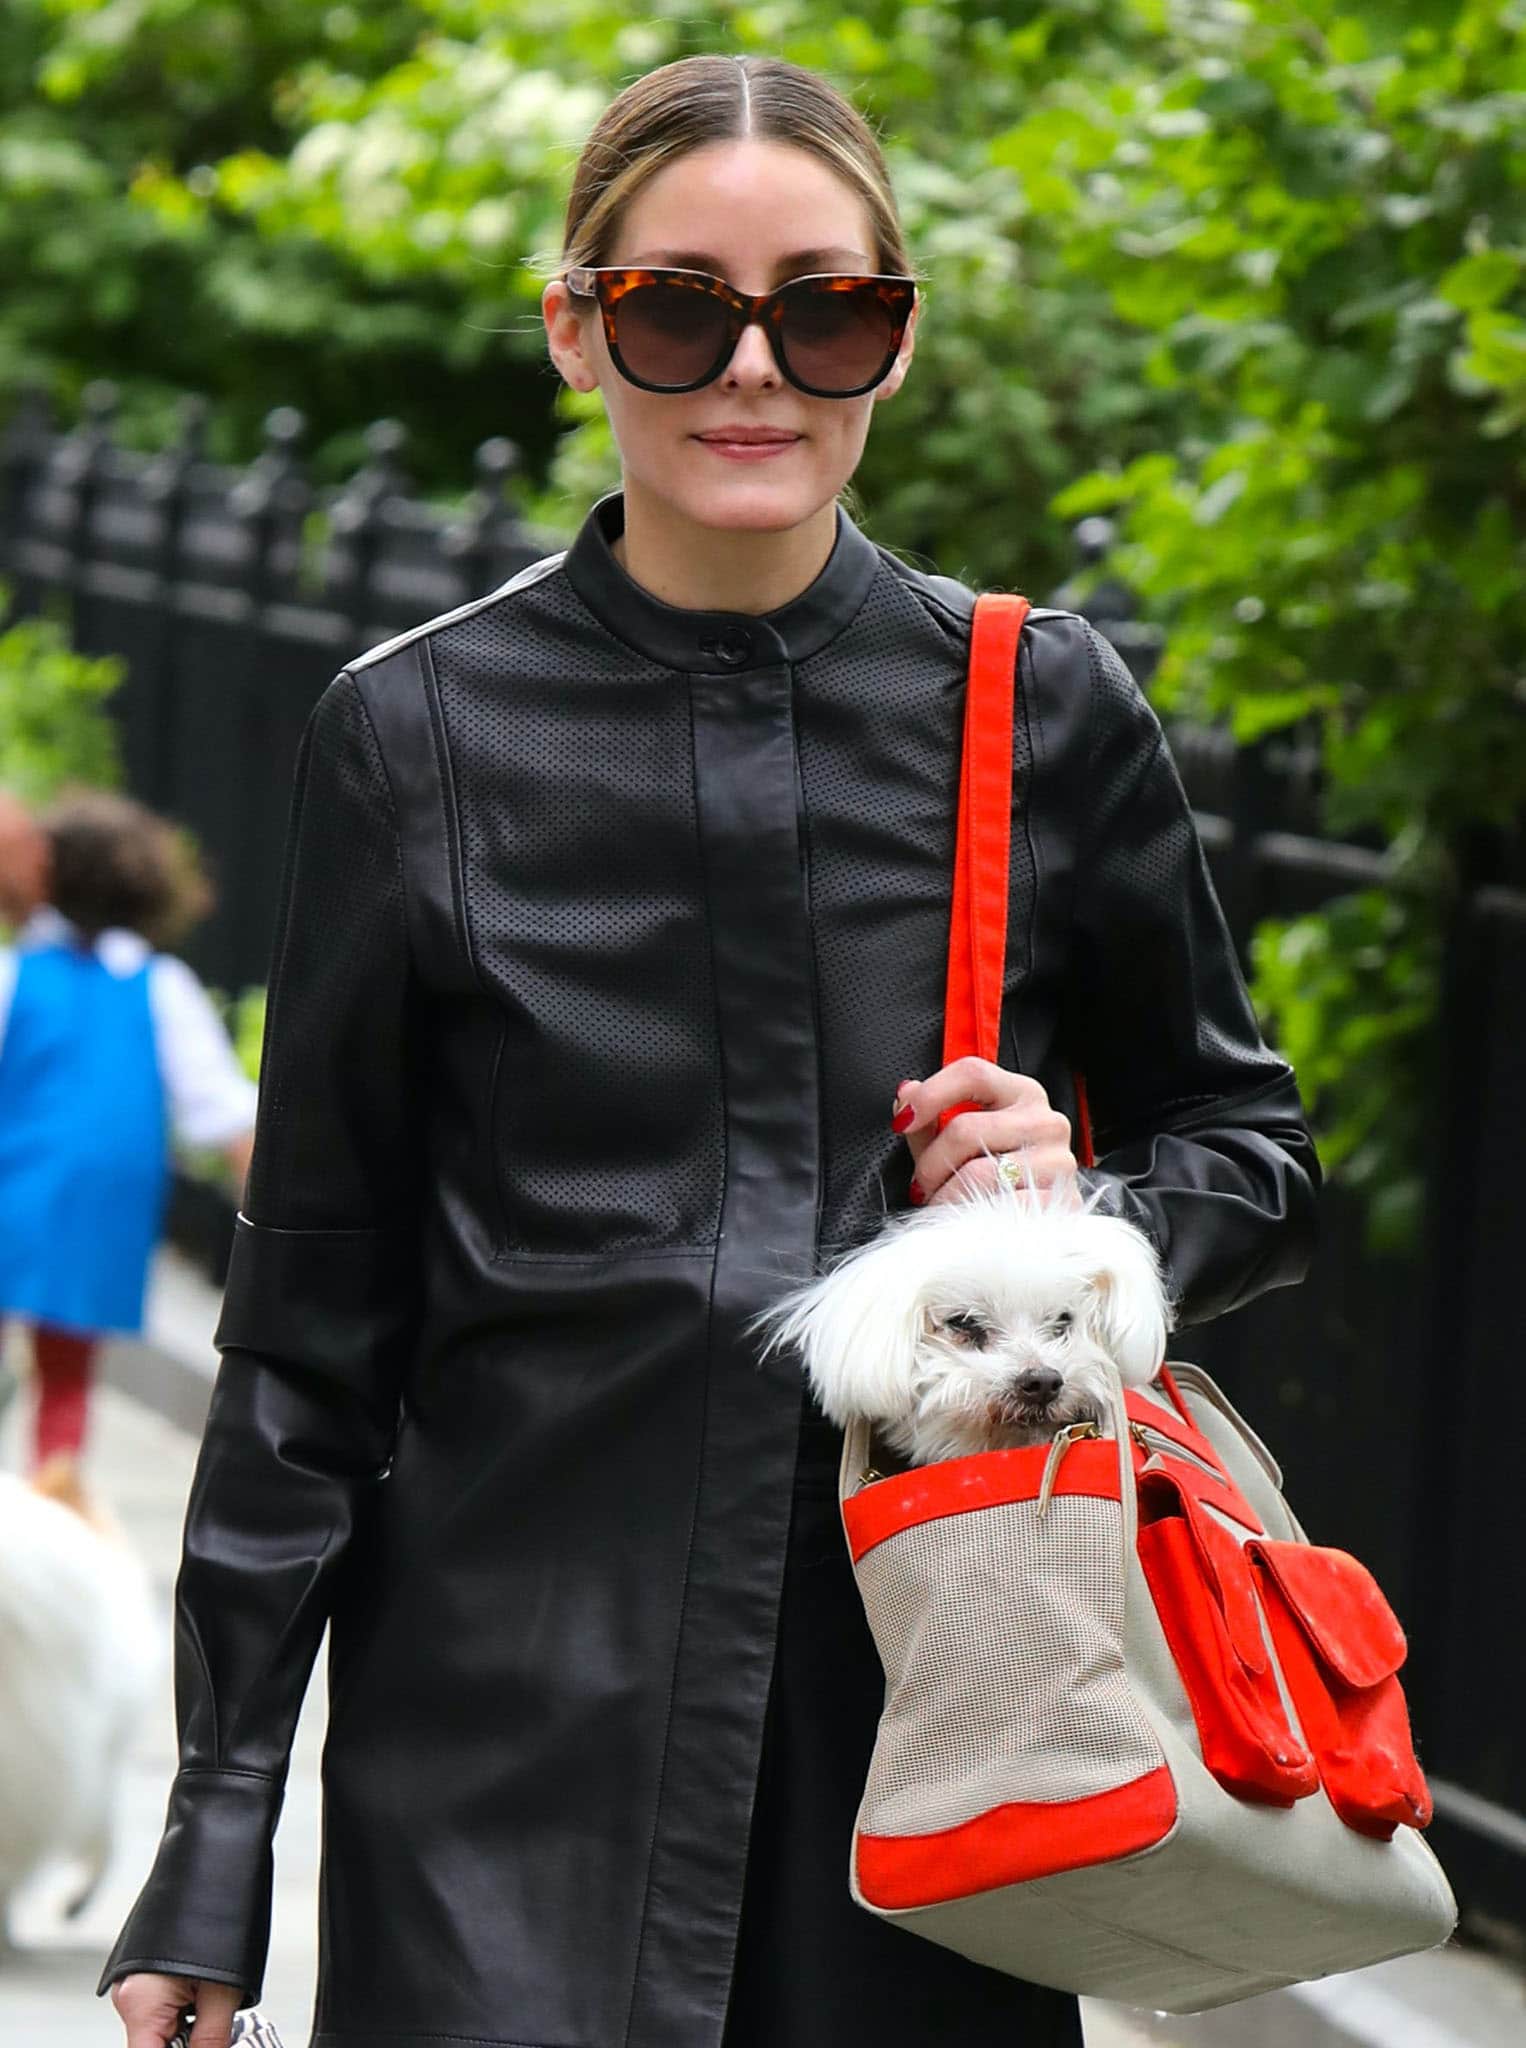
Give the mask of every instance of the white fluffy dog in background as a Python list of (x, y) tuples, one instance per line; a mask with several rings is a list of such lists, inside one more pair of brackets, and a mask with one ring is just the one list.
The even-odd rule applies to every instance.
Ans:
[(160, 1677), (162, 1630), (145, 1569), (114, 1519), (84, 1498), (71, 1461), (60, 1459), (31, 1480), (0, 1472), (0, 1952), (6, 1944), (8, 1903), (24, 1881), (56, 1858), (82, 1866), (66, 1910), (72, 1918), (86, 1906), (109, 1862), (118, 1776), (133, 1730)]
[(799, 1349), (818, 1402), (835, 1423), (869, 1419), (889, 1447), (914, 1464), (1045, 1442), (1069, 1424), (1106, 1420), (1109, 1362), (1127, 1386), (1143, 1386), (1157, 1374), (1174, 1317), (1154, 1247), (1144, 1234), (1122, 1218), (1095, 1213), (1096, 1193), (1085, 1201), (1068, 1175), (1043, 1190), (1006, 1183), (896, 1217), (873, 1239), (754, 1318), (750, 1327), (768, 1333), (762, 1357), (785, 1345)]

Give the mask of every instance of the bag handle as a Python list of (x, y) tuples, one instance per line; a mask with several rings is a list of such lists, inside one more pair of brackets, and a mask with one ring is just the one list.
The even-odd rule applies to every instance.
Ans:
[[(1022, 628), (1031, 608), (1028, 598), (1008, 593), (981, 593), (975, 603), (965, 701), (942, 1057), (944, 1065), (968, 1053), (997, 1062), (1008, 914), (1014, 703), (1020, 680), (1018, 658)], [(1077, 1108), (1077, 1164), (1095, 1164), (1084, 1076), (1074, 1073)], [(982, 1107), (967, 1101), (940, 1113), (938, 1129), (963, 1110)]]

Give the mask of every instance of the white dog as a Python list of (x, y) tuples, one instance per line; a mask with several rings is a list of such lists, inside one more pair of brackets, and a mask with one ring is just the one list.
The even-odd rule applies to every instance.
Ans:
[(62, 1857), (83, 1867), (66, 1909), (71, 1918), (87, 1905), (109, 1861), (118, 1773), (135, 1724), (152, 1694), (161, 1667), (160, 1627), (145, 1569), (114, 1520), (84, 1498), (69, 1460), (57, 1460), (31, 1481), (0, 1472), (0, 1950), (5, 1946), (7, 1909), (14, 1891), (45, 1864)]
[(1073, 1177), (1063, 1176), (1046, 1191), (1006, 1183), (895, 1218), (878, 1236), (753, 1319), (751, 1327), (769, 1332), (761, 1356), (787, 1344), (799, 1349), (818, 1402), (835, 1423), (868, 1418), (889, 1447), (913, 1464), (1044, 1442), (1070, 1424), (1105, 1420), (1110, 1361), (1127, 1387), (1148, 1384), (1161, 1364), (1174, 1315), (1151, 1240), (1124, 1219), (1095, 1213), (1096, 1194), (1084, 1201)]

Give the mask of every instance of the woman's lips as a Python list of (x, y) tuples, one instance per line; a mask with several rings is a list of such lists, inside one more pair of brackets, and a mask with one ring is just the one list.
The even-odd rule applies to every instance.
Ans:
[(754, 462), (776, 457), (798, 445), (801, 437), (760, 442), (732, 442), (696, 436), (701, 445), (733, 461)]

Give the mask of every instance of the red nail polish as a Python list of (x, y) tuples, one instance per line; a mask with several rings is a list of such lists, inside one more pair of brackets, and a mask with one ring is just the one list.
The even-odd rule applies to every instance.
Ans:
[(891, 1127), (893, 1131), (898, 1134), (908, 1129), (914, 1120), (916, 1114), (914, 1105), (907, 1104), (900, 1108), (893, 1117)]
[(908, 1195), (911, 1204), (918, 1207), (923, 1206), (927, 1199), (926, 1194), (914, 1178), (909, 1184)]

